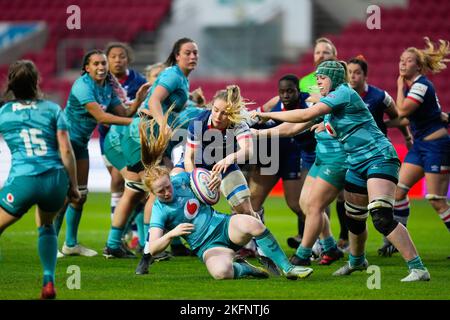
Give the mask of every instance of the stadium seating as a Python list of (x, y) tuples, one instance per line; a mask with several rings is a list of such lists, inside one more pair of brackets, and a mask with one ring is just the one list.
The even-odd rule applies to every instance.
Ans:
[[(21, 58), (31, 59), (36, 63), (43, 79), (41, 86), (45, 91), (58, 91), (62, 89), (67, 89), (67, 85), (59, 86), (60, 81), (53, 79), (56, 75), (57, 67), (57, 49), (62, 40), (73, 38), (107, 38), (131, 43), (140, 31), (151, 31), (156, 29), (165, 17), (169, 14), (172, 2), (171, 0), (81, 0), (74, 1), (70, 0), (38, 0), (24, 0), (18, 1), (0, 0), (0, 22), (44, 21), (48, 24), (49, 35), (46, 45), (40, 52), (27, 54)], [(66, 25), (67, 19), (71, 15), (66, 12), (68, 7), (75, 3), (81, 8), (81, 30), (69, 30)], [(84, 53), (73, 52), (67, 56), (69, 67), (75, 58), (78, 63)], [(0, 78), (4, 79), (8, 68), (0, 65)], [(65, 99), (70, 91), (66, 90), (60, 94)]]

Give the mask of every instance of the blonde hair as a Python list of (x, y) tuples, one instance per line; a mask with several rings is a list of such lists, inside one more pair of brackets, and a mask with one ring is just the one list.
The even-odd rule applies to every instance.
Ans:
[(143, 182), (151, 192), (153, 192), (152, 183), (159, 178), (166, 175), (168, 176), (170, 171), (167, 167), (160, 165), (165, 151), (171, 139), (172, 135), (168, 125), (168, 118), (175, 105), (174, 103), (169, 109), (164, 116), (162, 123), (159, 127), (158, 136), (156, 136), (156, 128), (158, 128), (158, 124), (154, 118), (150, 119), (142, 118), (139, 125), (141, 148), (141, 160), (144, 166), (144, 175)]
[(144, 71), (147, 78), (153, 70), (158, 69), (164, 70), (166, 67), (166, 65), (164, 63), (160, 62), (154, 64), (146, 66)]
[(329, 44), (332, 50), (332, 53), (335, 58), (337, 57), (337, 50), (335, 46), (331, 40), (325, 37), (321, 37), (315, 40), (315, 46), (320, 43), (324, 43)]
[(230, 85), (224, 90), (217, 91), (211, 103), (212, 105), (215, 100), (219, 99), (226, 102), (226, 107), (225, 111), (228, 119), (232, 125), (236, 124), (242, 121), (244, 118), (242, 114), (243, 111), (246, 110), (246, 105), (249, 104), (241, 95), (239, 86), (235, 85)]
[(450, 54), (449, 41), (439, 39), (439, 46), (437, 47), (432, 43), (428, 37), (424, 37), (426, 47), (423, 49), (418, 49), (414, 47), (410, 47), (405, 50), (405, 52), (409, 52), (416, 55), (416, 61), (417, 65), (421, 68), (420, 73), (425, 74), (429, 72), (438, 73), (447, 68), (445, 62), (450, 62), (450, 60), (445, 57)]

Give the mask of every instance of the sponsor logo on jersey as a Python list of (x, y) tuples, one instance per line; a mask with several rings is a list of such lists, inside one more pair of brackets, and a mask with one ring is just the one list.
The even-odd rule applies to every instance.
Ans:
[(200, 208), (200, 204), (198, 200), (193, 198), (187, 201), (184, 208), (184, 214), (187, 219), (191, 220), (195, 218), (198, 213)]
[(10, 193), (8, 193), (6, 197), (7, 201), (10, 203), (14, 202), (14, 196)]
[(325, 125), (326, 130), (330, 136), (335, 137), (337, 137), (337, 133), (336, 132), (332, 126), (329, 122), (326, 122)]

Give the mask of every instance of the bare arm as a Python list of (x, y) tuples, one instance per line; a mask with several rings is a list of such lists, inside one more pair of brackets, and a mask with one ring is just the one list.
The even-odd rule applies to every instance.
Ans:
[(58, 146), (61, 158), (64, 166), (68, 174), (69, 178), (70, 185), (68, 194), (70, 199), (73, 200), (78, 199), (80, 196), (78, 189), (77, 175), (76, 162), (72, 147), (69, 139), (68, 132), (64, 130), (57, 130), (57, 138)]
[(401, 117), (406, 117), (408, 116), (416, 110), (419, 106), (419, 104), (412, 100), (404, 97), (404, 79), (401, 75), (397, 80), (397, 102), (396, 100), (397, 108), (397, 112), (400, 118)]
[(186, 144), (185, 151), (184, 159), (184, 163), (185, 171), (188, 172), (192, 172), (195, 168), (195, 147), (189, 146), (191, 145)]
[(285, 122), (275, 127), (267, 129), (255, 130), (251, 132), (255, 132), (258, 136), (265, 135), (269, 136), (269, 137), (273, 135), (277, 135), (281, 137), (291, 137), (304, 131), (310, 128), (314, 124), (313, 122), (299, 123), (293, 123)]
[(159, 228), (155, 227), (150, 228), (150, 239), (149, 237), (150, 252), (153, 256), (165, 250), (170, 244), (173, 238), (179, 236), (190, 234), (194, 229), (194, 225), (189, 223), (182, 223), (176, 227), (165, 234), (163, 230)]
[(159, 85), (158, 85), (153, 92), (148, 102), (148, 110), (149, 108), (151, 114), (158, 124), (161, 126), (163, 122), (163, 116), (162, 101), (163, 101), (169, 96), (169, 92), (163, 87)]
[(133, 119), (126, 117), (119, 116), (103, 111), (103, 110), (99, 104), (95, 102), (91, 102), (86, 104), (86, 108), (91, 115), (95, 118), (98, 123), (105, 124), (110, 124), (127, 125), (131, 123)]
[(237, 140), (239, 148), (238, 151), (232, 153), (227, 156), (223, 159), (216, 163), (212, 169), (212, 172), (224, 173), (231, 164), (236, 163), (242, 163), (253, 156), (253, 140), (251, 133), (247, 134), (249, 135)]
[(396, 106), (394, 101), (391, 102), (391, 103), (385, 111), (385, 112), (388, 116), (392, 122), (391, 121), (390, 126), (386, 123), (387, 128), (388, 127), (396, 127), (401, 131), (406, 141), (410, 141), (412, 138), (408, 127), (409, 123), (408, 119), (404, 117), (399, 117)]
[(276, 106), (280, 99), (279, 96), (276, 96), (274, 97), (268, 101), (262, 106), (261, 111), (265, 112), (269, 112)]
[(287, 111), (276, 112), (272, 112), (256, 113), (260, 118), (265, 119), (271, 119), (279, 121), (289, 122), (296, 123), (303, 122), (307, 122), (316, 118), (323, 115), (330, 113), (332, 109), (324, 103), (320, 102), (313, 106), (305, 109), (299, 109)]

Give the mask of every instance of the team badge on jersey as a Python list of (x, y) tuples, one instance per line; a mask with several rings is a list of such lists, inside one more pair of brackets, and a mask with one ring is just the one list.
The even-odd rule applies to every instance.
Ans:
[(8, 193), (6, 197), (6, 200), (10, 203), (14, 202), (14, 196), (10, 193)]
[(325, 128), (329, 135), (333, 137), (337, 137), (337, 133), (336, 132), (332, 126), (329, 122), (326, 122), (325, 124)]
[(191, 220), (195, 218), (198, 213), (200, 208), (200, 204), (198, 200), (193, 198), (187, 201), (184, 208), (184, 214), (187, 219)]

